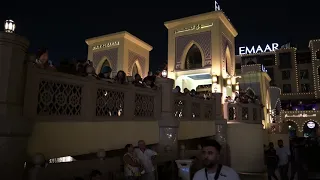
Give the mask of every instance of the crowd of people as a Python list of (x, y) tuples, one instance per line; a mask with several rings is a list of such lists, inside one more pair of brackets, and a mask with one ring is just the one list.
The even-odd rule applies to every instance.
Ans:
[(196, 89), (192, 89), (191, 92), (188, 88), (184, 88), (183, 92), (181, 92), (181, 88), (180, 86), (176, 86), (173, 90), (172, 92), (176, 94), (183, 95), (191, 96), (192, 97), (199, 98), (207, 100), (209, 100), (215, 97), (212, 96), (212, 92), (208, 91), (204, 91), (200, 92), (195, 90)]
[(146, 88), (157, 89), (156, 80), (157, 77), (160, 77), (160, 73), (158, 71), (154, 76), (152, 72), (148, 72), (148, 76), (142, 79), (141, 74), (135, 74), (132, 79), (128, 78), (126, 74), (123, 70), (119, 70), (115, 76), (116, 77), (112, 77), (112, 73), (113, 71), (111, 67), (107, 66), (103, 66), (99, 74), (97, 74), (93, 65), (92, 61), (88, 60), (84, 61), (78, 61), (74, 64), (70, 64), (66, 63), (57, 68), (53, 64), (49, 59), (49, 53), (47, 49), (43, 48), (43, 49), (38, 50), (35, 61), (33, 62), (36, 67), (52, 71), (56, 71), (85, 77), (90, 76), (100, 80), (103, 80), (110, 83), (125, 84), (133, 84), (134, 86)]
[[(270, 141), (268, 148), (265, 152), (265, 155), (268, 175), (268, 179), (271, 180), (272, 178), (276, 180), (280, 179), (283, 180), (293, 180), (297, 178), (299, 180), (304, 180), (308, 179), (308, 161), (306, 148), (307, 144), (305, 144), (305, 138), (298, 138), (291, 141), (290, 146), (284, 146), (283, 140), (278, 140), (278, 148), (275, 148), (273, 143)], [(275, 174), (277, 170), (280, 178)], [(289, 166), (290, 168), (290, 174), (289, 171)]]

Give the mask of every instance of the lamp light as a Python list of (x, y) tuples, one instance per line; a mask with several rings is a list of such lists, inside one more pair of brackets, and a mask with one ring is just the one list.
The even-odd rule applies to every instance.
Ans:
[(231, 86), (233, 87), (232, 88), (233, 92), (235, 92), (239, 91), (240, 87), (239, 89), (239, 84), (235, 84)]
[(228, 86), (230, 86), (232, 83), (231, 79), (229, 77), (226, 81)]
[(162, 77), (166, 78), (168, 74), (167, 70), (163, 70), (161, 74), (162, 76)]
[(4, 26), (5, 32), (9, 33), (13, 33), (15, 29), (15, 22), (14, 21), (9, 19), (10, 20), (7, 20), (5, 21)]
[(214, 84), (218, 84), (218, 76), (217, 75), (213, 75), (212, 78), (212, 83)]

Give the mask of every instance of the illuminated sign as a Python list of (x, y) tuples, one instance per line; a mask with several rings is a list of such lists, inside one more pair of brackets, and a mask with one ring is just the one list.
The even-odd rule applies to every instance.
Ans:
[(215, 5), (214, 4), (215, 8), (215, 11), (220, 11), (221, 10), (220, 6), (217, 1), (214, 1)]
[(109, 42), (105, 44), (98, 45), (93, 47), (93, 50), (97, 50), (102, 48), (106, 48), (114, 46), (118, 46), (120, 44), (119, 41), (115, 41), (113, 42)]
[(278, 43), (273, 43), (270, 45), (266, 45), (263, 49), (259, 44), (257, 47), (253, 46), (251, 48), (247, 47), (239, 47), (239, 53), (240, 55), (247, 54), (259, 53), (270, 52), (274, 51), (278, 49), (279, 45)]
[(184, 28), (179, 30), (175, 30), (174, 32), (175, 34), (185, 32), (196, 30), (198, 30), (211, 27), (213, 26), (213, 23), (209, 24), (202, 24), (192, 25), (194, 26)]
[(285, 118), (294, 118), (309, 117), (316, 117), (316, 114), (303, 114), (291, 115), (285, 114)]
[(307, 123), (307, 127), (311, 129), (315, 128), (315, 122), (311, 121), (310, 121), (308, 122)]

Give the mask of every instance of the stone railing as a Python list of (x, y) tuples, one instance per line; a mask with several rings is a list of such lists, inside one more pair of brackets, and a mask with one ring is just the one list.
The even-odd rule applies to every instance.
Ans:
[[(214, 98), (207, 100), (201, 99), (196, 97), (192, 97), (188, 95), (176, 94), (175, 93), (174, 102), (174, 117), (181, 120), (206, 120), (208, 121), (216, 119), (216, 104), (222, 101), (218, 98), (215, 98), (215, 94), (212, 94)], [(219, 102), (216, 101), (218, 100)]]
[(56, 72), (50, 72), (33, 67), (29, 67), (27, 80), (24, 113), (25, 116), (36, 121), (91, 121), (122, 120), (126, 121), (139, 120), (156, 120), (156, 117), (159, 117), (161, 112), (161, 91), (144, 88), (136, 87), (130, 84), (125, 85), (112, 83), (101, 80), (97, 80), (93, 77), (82, 77)]
[(224, 118), (227, 119), (228, 122), (235, 122), (254, 123), (258, 123), (258, 124), (262, 122), (261, 110), (261, 106), (259, 104), (249, 103), (248, 104), (242, 103), (232, 103), (226, 102), (224, 105)]

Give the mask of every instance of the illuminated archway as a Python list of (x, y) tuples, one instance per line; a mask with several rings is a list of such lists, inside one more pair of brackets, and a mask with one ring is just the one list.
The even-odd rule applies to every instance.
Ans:
[(142, 74), (145, 72), (142, 72), (142, 69), (140, 64), (138, 60), (136, 60), (132, 65), (131, 72), (130, 72), (132, 77), (133, 77), (137, 74), (138, 74), (142, 77), (146, 76), (144, 75), (146, 74)]
[(234, 75), (233, 71), (233, 67), (231, 54), (229, 46), (227, 46), (225, 52), (225, 64), (226, 72), (230, 75)]
[(113, 65), (106, 56), (102, 57), (101, 59), (95, 68), (96, 68), (96, 74), (99, 74), (104, 66), (109, 66), (114, 72), (115, 70), (113, 69)]
[(204, 65), (204, 54), (200, 45), (194, 41), (192, 41), (186, 46), (180, 61), (181, 63), (181, 69), (193, 69), (202, 68)]

